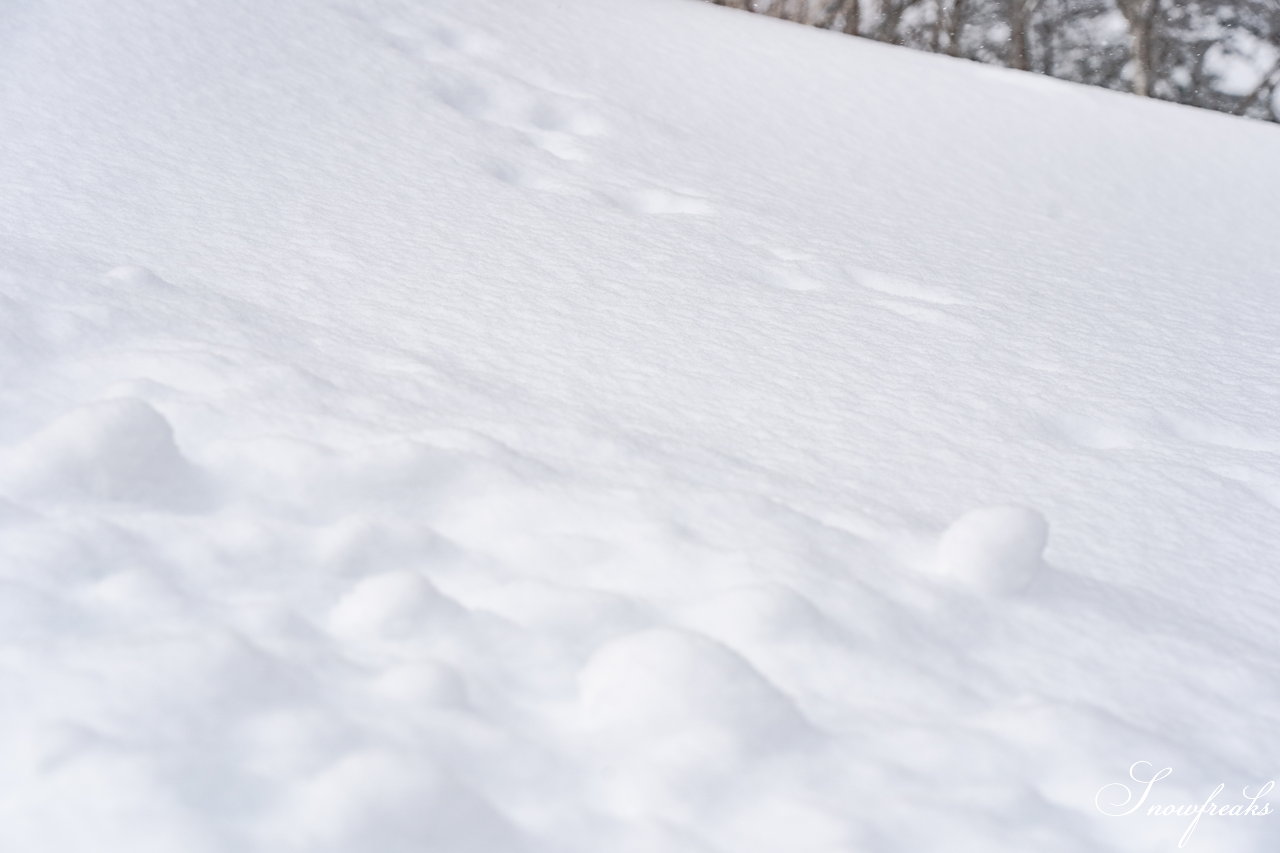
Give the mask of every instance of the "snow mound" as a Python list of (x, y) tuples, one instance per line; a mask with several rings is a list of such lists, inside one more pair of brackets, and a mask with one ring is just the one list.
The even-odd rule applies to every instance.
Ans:
[(758, 745), (789, 740), (806, 727), (791, 702), (740, 656), (711, 639), (683, 630), (656, 628), (631, 634), (609, 642), (593, 655), (579, 676), (582, 709), (589, 727), (625, 740), (680, 736), (709, 729)]
[[(1182, 821), (1097, 814), (1093, 795), (1141, 758), (1177, 767), (1165, 803), (1262, 783), (1280, 762), (1275, 556), (1280, 550), (1280, 312), (1276, 305), (1276, 128), (994, 70), (684, 0), (271, 0), (65, 0), (16, 4), (18, 25), (1, 28), (0, 129), (0, 787), (0, 850), (24, 853), (728, 853), (1126, 853), (1174, 848)], [(1274, 819), (1204, 821), (1193, 844), (1236, 853), (1274, 849)]]
[(349, 754), (306, 781), (287, 806), (287, 828), (276, 842), (285, 848), (329, 853), (364, 848), (392, 853), (419, 853), (424, 850), (457, 851), (461, 853), (486, 853), (497, 850), (521, 853), (532, 848), (494, 807), (462, 782), (414, 755), (375, 749), (368, 749)]
[(1032, 583), (1042, 566), (1043, 553), (1047, 544), (1049, 527), (1043, 515), (1033, 509), (1017, 506), (993, 506), (970, 510), (951, 523), (942, 535), (938, 544), (937, 563), (939, 571), (946, 578), (982, 591), (1009, 592), (1024, 589)]
[(135, 265), (123, 265), (112, 268), (103, 276), (109, 283), (119, 286), (127, 290), (137, 291), (144, 294), (148, 291), (163, 292), (173, 290), (173, 285), (146, 267)]
[(87, 404), (66, 413), (18, 445), (0, 451), (0, 489), (14, 496), (62, 500), (71, 498), (130, 502), (162, 509), (189, 507), (202, 495), (202, 476), (184, 457), (175, 442), (174, 431), (165, 417), (144, 401), (134, 398), (115, 398)]
[(353, 639), (395, 638), (418, 631), (436, 629), (442, 621), (454, 618), (462, 611), (457, 604), (441, 595), (427, 579), (412, 570), (379, 574), (361, 579), (342, 597), (330, 616), (330, 626), (338, 634)]

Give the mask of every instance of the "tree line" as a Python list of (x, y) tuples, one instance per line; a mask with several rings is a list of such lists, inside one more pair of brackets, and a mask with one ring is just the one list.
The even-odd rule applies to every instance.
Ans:
[(709, 0), (715, 3), (862, 37), (1167, 100), (1272, 121), (1280, 121), (1280, 0)]

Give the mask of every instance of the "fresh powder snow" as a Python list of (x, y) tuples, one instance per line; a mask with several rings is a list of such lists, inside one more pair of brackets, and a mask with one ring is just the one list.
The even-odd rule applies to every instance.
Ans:
[[(1267, 784), (1280, 769), (1280, 135), (1275, 127), (820, 32), (689, 0), (18, 0), (0, 8), (0, 851), (16, 853), (1092, 853), (1273, 853), (1280, 831)], [(1228, 814), (1186, 812), (1211, 800)]]

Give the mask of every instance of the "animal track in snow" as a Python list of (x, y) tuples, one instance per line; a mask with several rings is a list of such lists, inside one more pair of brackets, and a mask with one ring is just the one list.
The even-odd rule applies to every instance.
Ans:
[(469, 118), (536, 134), (560, 134), (570, 136), (586, 137), (604, 135), (606, 124), (596, 115), (571, 104), (558, 102), (540, 91), (499, 78), (482, 76), (476, 73), (443, 75), (432, 84), (432, 90), (442, 103)]
[(501, 43), (488, 33), (438, 17), (432, 17), (422, 21), (412, 21), (399, 18), (373, 19), (362, 11), (352, 9), (349, 14), (375, 30), (381, 40), (400, 53), (434, 62), (444, 62), (454, 59), (491, 57), (501, 52)]
[(887, 298), (872, 300), (875, 306), (912, 320), (965, 333), (975, 333), (979, 330), (975, 325), (943, 309), (944, 306), (960, 305), (963, 301), (946, 290), (873, 270), (856, 268), (846, 268), (845, 274), (863, 288), (882, 295)]
[(581, 144), (581, 140), (604, 135), (608, 127), (601, 117), (561, 97), (490, 72), (469, 71), (462, 73), (453, 71), (439, 75), (430, 85), (434, 96), (442, 103), (468, 119), (523, 133), (531, 144), (561, 160), (586, 160), (586, 153)]
[(534, 167), (508, 161), (501, 161), (494, 164), (489, 171), (499, 180), (512, 186), (559, 194), (574, 194), (575, 190), (567, 183)]
[(599, 115), (581, 106), (585, 99), (539, 78), (533, 69), (520, 69), (515, 73), (502, 67), (502, 43), (485, 32), (435, 16), (412, 20), (404, 18), (376, 19), (356, 9), (348, 13), (375, 31), (376, 37), (403, 56), (420, 62), (422, 70), (429, 75), (428, 89), (437, 100), (468, 119), (522, 132), (539, 148), (563, 160), (582, 160), (586, 155), (573, 141), (605, 134), (608, 125)]
[[(609, 122), (591, 106), (592, 98), (580, 95), (540, 75), (537, 69), (504, 67), (501, 44), (489, 36), (442, 19), (374, 21), (356, 10), (354, 15), (375, 29), (383, 41), (401, 54), (421, 61), (428, 75), (426, 90), (441, 104), (470, 121), (522, 135), (528, 144), (544, 155), (568, 163), (590, 160), (586, 141), (609, 134)], [(661, 186), (641, 178), (632, 185), (616, 182), (592, 186), (579, 176), (569, 174), (549, 163), (525, 163), (519, 158), (500, 161), (488, 169), (493, 176), (510, 186), (567, 196), (596, 197), (627, 213), (649, 216), (707, 216), (716, 212), (711, 200), (691, 190)], [(791, 289), (808, 289), (791, 280)]]
[(424, 41), (430, 47), (467, 56), (481, 58), (497, 54), (501, 49), (501, 43), (495, 38), (481, 31), (437, 19), (431, 22), (427, 28)]
[(849, 270), (849, 274), (859, 285), (892, 297), (901, 298), (940, 305), (961, 305), (961, 300), (945, 290), (872, 270), (855, 268)]
[(535, 129), (545, 132), (568, 134), (578, 136), (599, 136), (605, 134), (607, 130), (606, 123), (598, 115), (569, 104), (550, 100), (545, 92), (529, 105), (526, 115), (527, 122)]
[(933, 307), (894, 300), (875, 300), (875, 305), (900, 316), (920, 322), (965, 333), (974, 333), (978, 331), (977, 327), (967, 321)]
[(838, 270), (834, 271), (825, 267), (819, 258), (808, 252), (781, 247), (762, 247), (768, 259), (761, 264), (764, 283), (777, 288), (803, 292), (825, 290), (834, 273), (838, 275)]
[(605, 196), (612, 204), (631, 213), (653, 215), (681, 215), (704, 216), (714, 213), (714, 207), (706, 198), (686, 193), (654, 187), (637, 188), (604, 192)]

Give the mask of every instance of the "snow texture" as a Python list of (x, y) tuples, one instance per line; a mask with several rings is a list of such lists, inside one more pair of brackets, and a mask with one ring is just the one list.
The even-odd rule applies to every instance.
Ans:
[[(851, 853), (1147, 853), (1176, 849), (1184, 818), (1102, 815), (1094, 796), (1143, 760), (1175, 771), (1152, 796), (1161, 803), (1200, 803), (1221, 781), (1226, 803), (1273, 777), (1280, 760), (1280, 669), (1274, 625), (1280, 590), (1280, 335), (1277, 128), (878, 45), (685, 0), (272, 0), (63, 0), (7, 4), (0, 36), (0, 850), (24, 853)], [(1203, 817), (1189, 849), (1271, 853), (1280, 817)]]
[(1021, 507), (989, 507), (970, 510), (946, 528), (939, 541), (939, 566), (944, 576), (986, 591), (1011, 591), (1026, 587), (1033, 581), (1039, 571), (1048, 536), (1048, 526), (1043, 516), (1034, 510)]

